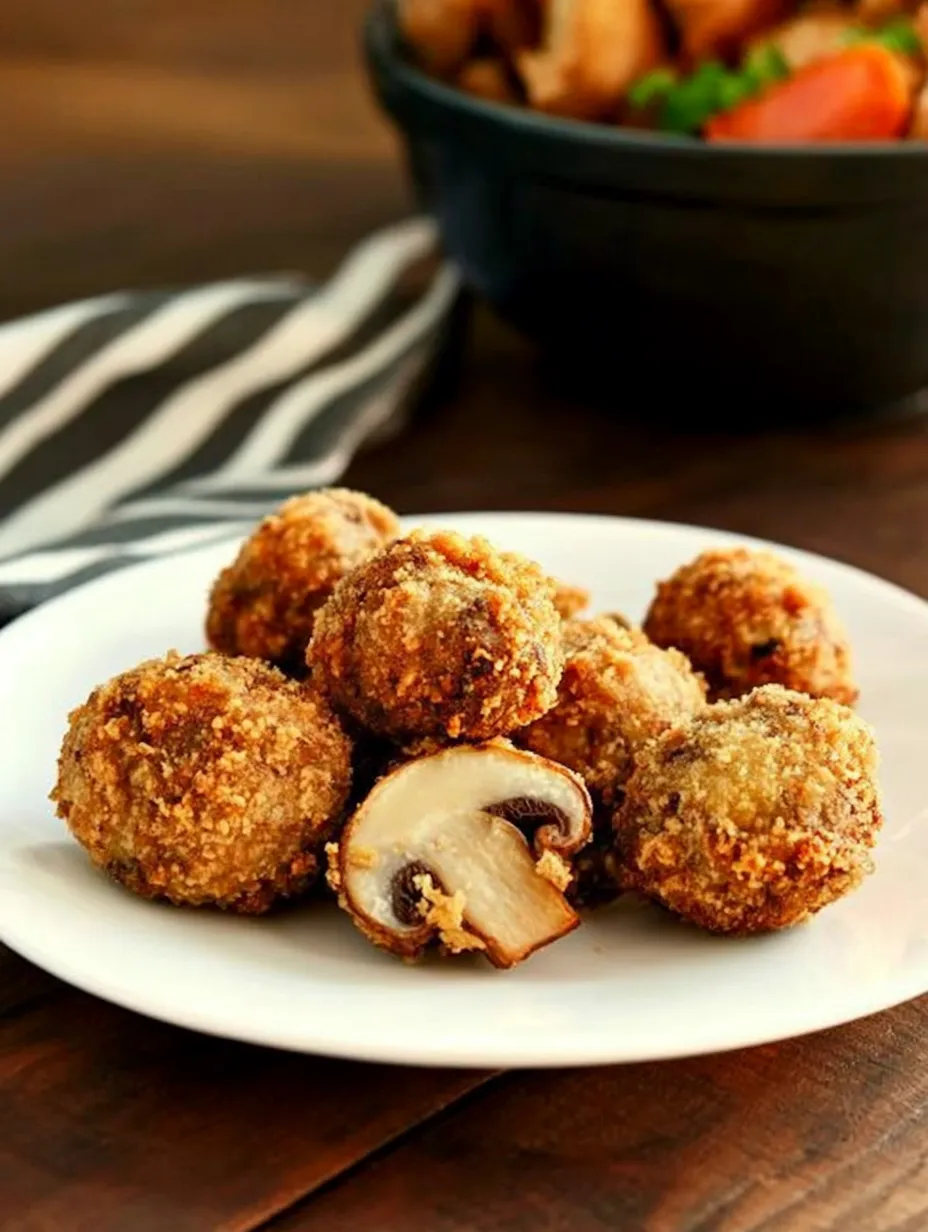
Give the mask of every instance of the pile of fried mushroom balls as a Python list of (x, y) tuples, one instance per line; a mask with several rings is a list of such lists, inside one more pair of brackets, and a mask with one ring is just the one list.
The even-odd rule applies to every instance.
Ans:
[(630, 891), (649, 897), (685, 921), (718, 934), (748, 934), (795, 926), (857, 886), (868, 872), (881, 821), (875, 744), (869, 727), (849, 708), (857, 698), (847, 640), (826, 594), (773, 554), (740, 548), (708, 551), (661, 583), (641, 628), (616, 613), (584, 617), (588, 594), (521, 557), (456, 533), (416, 531), (404, 536), (393, 512), (364, 494), (334, 489), (294, 498), (261, 524), (213, 585), (206, 622), (210, 652), (147, 661), (97, 688), (70, 716), (52, 796), (62, 817), (95, 864), (135, 894), (180, 905), (259, 914), (330, 887), (342, 908), (372, 943), (404, 959), (474, 951), (508, 969), (579, 926), (582, 912)]

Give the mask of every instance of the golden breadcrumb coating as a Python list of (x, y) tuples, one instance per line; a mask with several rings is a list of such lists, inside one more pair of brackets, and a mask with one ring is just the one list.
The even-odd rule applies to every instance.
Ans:
[(540, 716), (553, 704), (562, 667), (561, 622), (553, 601), (554, 585), (537, 565), (511, 554), (500, 554), (486, 541), (449, 532), (416, 533), (391, 545), (342, 581), (319, 614), (306, 659), (311, 672), (334, 702), (368, 730), (399, 739), (433, 736), (480, 741), (508, 733)]
[(605, 613), (600, 613), (597, 619), (607, 620), (613, 623), (621, 629), (628, 630), (636, 630), (641, 633), (640, 628), (623, 613), (616, 611)]
[(582, 775), (596, 803), (613, 808), (632, 769), (634, 753), (641, 744), (673, 726), (686, 722), (705, 705), (705, 682), (693, 672), (687, 659), (676, 650), (664, 650), (652, 644), (640, 631), (621, 628), (611, 617), (566, 621), (563, 627), (565, 662), (555, 706), (539, 719), (514, 735), (517, 743)]
[(761, 684), (774, 683), (817, 697), (828, 697), (851, 706), (859, 694), (852, 677), (849, 644), (826, 592), (801, 576), (794, 566), (768, 552), (736, 548), (705, 552), (660, 585), (643, 627), (650, 639), (662, 647), (677, 646), (707, 678), (711, 700), (740, 696)]
[(612, 615), (565, 622), (563, 629), (565, 663), (556, 705), (537, 721), (515, 734), (518, 744), (568, 767), (583, 777), (594, 801), (594, 833), (591, 843), (575, 857), (571, 901), (588, 906), (601, 905), (618, 895), (618, 886), (614, 867), (611, 816), (633, 767), (634, 754), (642, 744), (672, 726), (686, 722), (705, 705), (705, 684), (679, 652), (656, 647), (638, 630), (621, 626)]
[(548, 881), (561, 893), (565, 893), (569, 888), (573, 880), (573, 871), (571, 866), (564, 858), (553, 851), (549, 849), (543, 851), (536, 861), (535, 868), (535, 873)]
[(305, 654), (317, 609), (327, 600), (336, 582), (400, 534), (396, 514), (372, 497), (345, 489), (329, 489), (310, 492), (290, 499), (263, 521), (242, 546), (234, 562), (218, 576), (210, 596), (206, 630), (210, 646), (223, 652), (268, 660), (289, 673), (300, 674), (305, 670)]
[(148, 661), (100, 686), (71, 715), (59, 758), (58, 782), (52, 794), (60, 815), (95, 863), (136, 894), (191, 905), (213, 905), (244, 913), (261, 913), (280, 899), (302, 894), (318, 877), (325, 841), (338, 823), (350, 786), (351, 745), (325, 701), (262, 662), (207, 653)]
[(426, 873), (413, 877), (413, 884), (422, 896), (418, 909), (424, 920), (436, 930), (442, 950), (449, 954), (486, 949), (486, 943), (464, 926), (464, 914), (467, 904), (465, 893), (459, 889), (452, 895), (446, 894), (434, 881), (430, 874)]
[(625, 884), (650, 896), (684, 918), (717, 933), (751, 933), (794, 926), (856, 887), (872, 867), (871, 854), (882, 820), (876, 776), (878, 757), (871, 729), (851, 711), (830, 700), (819, 700), (775, 686), (764, 686), (745, 698), (708, 707), (686, 727), (670, 730), (642, 751), (614, 822), (618, 857)]
[(588, 606), (590, 599), (590, 593), (587, 589), (555, 580), (555, 590), (554, 603), (563, 620), (571, 619)]

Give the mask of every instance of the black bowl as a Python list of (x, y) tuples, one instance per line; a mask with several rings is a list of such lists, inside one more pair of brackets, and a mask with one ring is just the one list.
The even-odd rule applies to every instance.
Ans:
[(390, 0), (378, 0), (366, 23), (366, 53), (377, 95), (406, 138), (419, 199), (437, 218), (447, 251), (461, 267), (465, 280), (504, 316), (578, 373), (605, 373), (616, 405), (645, 397), (654, 409), (688, 405), (692, 413), (756, 423), (796, 416), (859, 412), (903, 403), (928, 385), (928, 145), (916, 143), (775, 147), (719, 145), (552, 118), (529, 110), (483, 102), (430, 78), (411, 64), (401, 45)]

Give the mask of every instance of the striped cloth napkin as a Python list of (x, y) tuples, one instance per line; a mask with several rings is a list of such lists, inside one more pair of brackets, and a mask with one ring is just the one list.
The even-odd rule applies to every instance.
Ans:
[(363, 441), (394, 426), (436, 348), (459, 287), (456, 271), (437, 261), (434, 228), (426, 219), (412, 219), (371, 236), (353, 252), (328, 282), (315, 286), (298, 277), (251, 278), (166, 292), (123, 293), (72, 304), (0, 327), (0, 624), (82, 581), (139, 560), (195, 547), (248, 530), (258, 519), (294, 492), (336, 482)]

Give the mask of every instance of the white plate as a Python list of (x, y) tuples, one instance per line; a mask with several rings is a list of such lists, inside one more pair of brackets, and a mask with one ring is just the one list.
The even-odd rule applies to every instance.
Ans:
[[(92, 993), (166, 1021), (241, 1040), (359, 1059), (478, 1067), (574, 1065), (666, 1058), (761, 1043), (837, 1024), (890, 1006), (928, 990), (928, 826), (925, 819), (924, 764), (928, 742), (928, 604), (882, 581), (826, 559), (786, 552), (830, 589), (855, 644), (865, 716), (876, 724), (881, 744), (887, 823), (877, 854), (879, 871), (856, 893), (792, 933), (748, 940), (715, 939), (682, 926), (652, 908), (624, 902), (591, 917), (585, 926), (511, 973), (496, 972), (476, 958), (407, 967), (370, 947), (335, 906), (317, 906), (262, 921), (174, 909), (137, 900), (94, 871), (46, 802), (66, 713), (98, 682), (151, 654), (200, 648), (205, 589), (235, 548), (227, 545), (133, 568), (87, 585), (27, 616), (0, 634), (0, 743), (5, 759), (0, 791), (0, 938), (46, 970)], [(592, 587), (597, 607), (642, 615), (656, 580), (706, 546), (735, 541), (725, 533), (639, 521), (553, 515), (487, 514), (415, 519), (485, 534), (502, 546), (528, 553), (564, 579)]]

